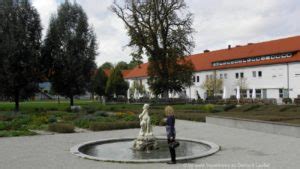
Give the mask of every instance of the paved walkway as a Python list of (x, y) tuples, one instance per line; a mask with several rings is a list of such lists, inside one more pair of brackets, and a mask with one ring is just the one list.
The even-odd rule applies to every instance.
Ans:
[[(300, 168), (300, 139), (286, 136), (275, 135), (252, 131), (230, 128), (203, 123), (177, 120), (176, 124), (177, 136), (182, 137), (206, 140), (213, 142), (221, 146), (221, 151), (211, 156), (200, 159), (182, 163), (172, 166), (163, 163), (145, 164), (128, 164), (101, 162), (94, 161), (79, 158), (69, 153), (69, 149), (76, 144), (92, 140), (116, 137), (132, 137), (136, 136), (139, 130), (134, 129), (86, 133), (62, 134), (38, 136), (6, 138), (0, 138), (0, 169), (101, 169), (120, 168), (141, 169), (145, 168), (147, 169), (174, 168), (183, 169), (185, 168), (190, 169), (194, 168), (200, 169), (207, 168), (220, 169), (237, 168), (248, 169), (252, 168), (287, 169), (296, 169)], [(153, 132), (157, 135), (163, 136), (165, 131), (163, 127), (155, 127)]]

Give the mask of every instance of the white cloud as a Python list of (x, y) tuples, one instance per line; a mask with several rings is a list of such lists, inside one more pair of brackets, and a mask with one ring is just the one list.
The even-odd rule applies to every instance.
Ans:
[(194, 27), (197, 32), (194, 36), (196, 42), (196, 46), (193, 53), (200, 53), (205, 49), (210, 49), (212, 50), (226, 48), (228, 44), (235, 45), (242, 45), (251, 42), (257, 42), (296, 35), (300, 35), (300, 25), (295, 23), (300, 13), (300, 2), (296, 0), (238, 0), (240, 1), (232, 0), (212, 0), (208, 1), (190, 0), (186, 0), (187, 4), (191, 12), (194, 13)]
[(58, 4), (56, 1), (57, 0), (32, 0), (32, 4), (38, 11), (40, 15), (41, 20), (43, 29), (43, 35), (45, 35), (46, 30), (47, 30), (50, 18), (52, 14), (56, 12)]
[[(196, 46), (193, 53), (199, 53), (206, 49), (212, 50), (217, 49), (226, 48), (228, 44), (235, 45), (242, 45), (251, 42), (257, 42), (300, 34), (300, 26), (297, 22), (300, 15), (300, 1), (296, 0), (211, 0), (207, 1), (193, 0), (186, 0), (189, 9), (194, 15), (194, 23), (193, 27), (197, 31), (194, 35)], [(93, 26), (97, 35), (99, 46), (99, 56), (95, 59), (99, 65), (107, 61), (115, 63), (122, 60), (127, 62), (131, 60), (129, 48), (123, 49), (129, 40), (124, 25), (121, 20), (116, 17), (109, 9), (110, 6), (114, 0), (76, 0), (83, 8), (89, 17), (89, 21)], [(58, 4), (62, 2), (61, 0), (32, 0), (33, 4), (41, 14), (42, 23), (45, 29), (48, 25), (49, 19), (52, 13), (56, 12)]]

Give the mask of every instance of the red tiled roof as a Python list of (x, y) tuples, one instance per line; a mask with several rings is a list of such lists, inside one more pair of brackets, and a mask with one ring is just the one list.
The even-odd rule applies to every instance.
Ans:
[(125, 77), (132, 71), (130, 70), (122, 70), (122, 74), (124, 78)]
[(122, 77), (127, 78), (142, 77), (146, 77), (147, 75), (147, 73), (148, 63), (143, 63), (145, 64), (141, 64), (135, 67), (134, 69), (130, 70), (130, 72), (124, 76)]
[[(187, 57), (187, 59), (191, 60), (193, 63), (196, 71), (215, 70), (231, 68), (246, 67), (261, 65), (274, 64), (294, 62), (300, 62), (300, 36), (296, 36), (287, 38), (269, 41), (249, 44), (244, 46), (234, 47), (230, 49), (223, 49), (204, 53), (196, 54)], [(255, 62), (240, 63), (236, 64), (217, 66), (213, 66), (212, 63), (218, 61), (222, 61), (253, 57), (268, 55), (275, 54), (285, 53), (288, 52), (297, 52), (293, 57), (287, 58), (278, 59), (270, 60), (266, 60)], [(145, 63), (131, 70), (124, 78), (147, 77), (147, 69), (148, 63)]]
[[(132, 71), (130, 70), (122, 70), (122, 74), (124, 78), (125, 77)], [(111, 70), (109, 69), (104, 69), (104, 72), (107, 77), (109, 77), (111, 73)]]

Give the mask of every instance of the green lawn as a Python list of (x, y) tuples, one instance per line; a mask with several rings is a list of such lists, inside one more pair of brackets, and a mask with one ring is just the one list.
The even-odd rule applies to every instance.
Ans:
[[(79, 105), (83, 108), (77, 112), (73, 112), (70, 110), (68, 101), (62, 101), (58, 103), (55, 101), (40, 101), (22, 102), (20, 105), (20, 112), (14, 114), (14, 103), (8, 102), (0, 102), (0, 137), (28, 135), (33, 135), (36, 133), (32, 130), (51, 130), (57, 132), (73, 132), (74, 127), (84, 128), (97, 131), (104, 130), (139, 127), (139, 123), (138, 114), (142, 112), (142, 104), (108, 104), (104, 105), (98, 102), (76, 100), (74, 104)], [(174, 105), (176, 119), (181, 119), (205, 122), (205, 117), (208, 115), (213, 115), (270, 121), (300, 125), (300, 106), (290, 105), (245, 105), (238, 107), (231, 105), (202, 105), (183, 104), (179, 105)], [(153, 125), (163, 125), (164, 111), (164, 105), (151, 105), (150, 112)]]

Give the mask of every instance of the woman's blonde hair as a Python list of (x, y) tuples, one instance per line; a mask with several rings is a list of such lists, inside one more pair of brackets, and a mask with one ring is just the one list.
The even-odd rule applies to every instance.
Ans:
[(165, 113), (168, 117), (170, 115), (174, 115), (174, 111), (173, 107), (169, 106), (166, 106), (165, 109)]

